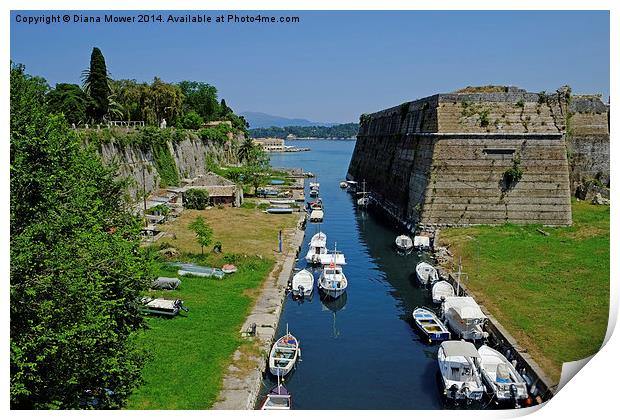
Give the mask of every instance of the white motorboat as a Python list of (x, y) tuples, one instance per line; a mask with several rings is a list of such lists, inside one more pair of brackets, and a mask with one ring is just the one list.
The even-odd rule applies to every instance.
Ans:
[(337, 264), (337, 256), (342, 255), (342, 259), (344, 263), (344, 254), (338, 254), (335, 246), (333, 254), (328, 254), (328, 256), (331, 260), (328, 265), (324, 265), (318, 284), (319, 290), (323, 292), (327, 296), (335, 299), (342, 295), (345, 291), (348, 285), (348, 280), (344, 274), (341, 266)]
[(309, 271), (304, 269), (300, 271), (293, 276), (292, 283), (292, 292), (294, 296), (301, 297), (308, 297), (312, 295), (313, 291), (314, 282), (314, 278), (313, 274)]
[(276, 341), (272, 347), (269, 359), (269, 368), (271, 373), (275, 376), (283, 377), (289, 373), (293, 368), (301, 352), (298, 340), (293, 335), (288, 332), (288, 324), (287, 326), (287, 333)]
[(344, 189), (348, 187), (348, 185), (346, 181), (341, 181), (339, 184), (340, 188)]
[(447, 297), (442, 304), (442, 310), (444, 318), (451, 329), (456, 333), (458, 337), (468, 340), (478, 340), (488, 337), (488, 333), (482, 330), (487, 318), (482, 311), (479, 306), (472, 297), (466, 296), (460, 297), (456, 296), (454, 297)]
[(479, 369), (480, 355), (473, 344), (465, 341), (444, 341), (439, 348), (437, 356), (439, 368), (442, 380), (443, 393), (447, 398), (455, 400), (480, 400), (485, 390)]
[(309, 188), (312, 189), (314, 189), (319, 190), (320, 186), (320, 183), (316, 182), (310, 182), (309, 184)]
[(487, 345), (483, 345), (478, 350), (481, 359), (480, 368), (482, 374), (482, 378), (488, 389), (494, 393), (498, 402), (511, 401), (518, 407), (522, 401), (528, 398), (527, 384), (512, 364), (508, 361), (504, 355)]
[(319, 222), (323, 221), (324, 215), (324, 214), (323, 210), (315, 209), (316, 210), (312, 210), (310, 214), (310, 221), (313, 222)]
[(425, 262), (421, 262), (416, 265), (416, 276), (419, 282), (423, 285), (429, 285), (434, 283), (439, 280), (439, 276), (437, 270), (431, 265)]
[(413, 248), (413, 242), (411, 238), (409, 236), (405, 235), (400, 235), (396, 238), (395, 243), (397, 248), (401, 251), (406, 252), (410, 252)]
[(279, 383), (279, 377), (278, 380), (278, 385), (270, 390), (262, 404), (260, 410), (290, 410), (292, 406), (292, 396), (288, 391), (283, 385)]
[(309, 193), (310, 196), (313, 197), (318, 197), (319, 193), (319, 191), (315, 189), (311, 189)]
[(414, 236), (414, 248), (420, 250), (430, 250), (430, 238), (429, 236), (421, 235), (418, 235)]
[(442, 323), (434, 312), (429, 309), (422, 307), (418, 307), (413, 312), (413, 318), (415, 323), (428, 340), (429, 342), (436, 341), (450, 340), (451, 335), (446, 326)]
[(326, 244), (327, 242), (327, 237), (325, 233), (319, 232), (312, 237), (309, 245), (309, 249), (306, 255), (305, 259), (307, 263), (312, 264), (317, 264), (321, 262), (320, 257), (321, 255), (325, 255), (327, 252)]
[(432, 298), (433, 302), (438, 304), (444, 301), (446, 298), (455, 296), (455, 292), (453, 286), (449, 282), (445, 281), (437, 281), (432, 287)]

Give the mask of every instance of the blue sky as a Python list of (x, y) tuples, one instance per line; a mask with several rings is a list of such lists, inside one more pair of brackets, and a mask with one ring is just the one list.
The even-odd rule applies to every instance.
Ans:
[[(438, 92), (449, 92), (468, 85), (505, 84), (520, 86), (530, 91), (552, 91), (564, 84), (571, 84), (574, 93), (602, 93), (606, 100), (609, 94), (609, 12), (574, 11), (440, 12), (415, 11), (399, 12), (284, 12), (268, 11), (261, 14), (301, 16), (301, 24), (79, 24), (28, 25), (15, 22), (16, 15), (28, 16), (49, 15), (63, 12), (13, 11), (11, 21), (11, 59), (25, 65), (29, 73), (45, 77), (52, 85), (58, 82), (79, 83), (81, 71), (87, 67), (92, 46), (102, 49), (112, 77), (151, 81), (155, 75), (166, 81), (199, 80), (215, 85), (220, 94), (235, 111), (259, 111), (287, 117), (298, 117), (325, 122), (356, 122), (361, 113), (374, 111)], [(106, 12), (85, 11), (76, 13), (102, 16)], [(190, 12), (216, 16), (225, 12)], [(188, 12), (174, 11), (156, 13), (182, 15)], [(113, 12), (125, 16), (131, 12)]]

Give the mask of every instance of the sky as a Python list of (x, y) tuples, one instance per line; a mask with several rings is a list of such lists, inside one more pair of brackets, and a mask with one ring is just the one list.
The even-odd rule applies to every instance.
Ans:
[[(25, 65), (28, 73), (44, 77), (52, 86), (58, 82), (80, 83), (80, 73), (88, 67), (91, 50), (96, 46), (103, 51), (111, 78), (150, 81), (157, 76), (168, 82), (191, 80), (207, 82), (217, 87), (219, 95), (237, 112), (256, 111), (285, 117), (304, 118), (321, 122), (358, 122), (359, 115), (397, 105), (403, 102), (468, 86), (493, 84), (518, 86), (533, 92), (552, 91), (565, 84), (570, 85), (574, 93), (601, 93), (606, 101), (609, 95), (609, 13), (605, 11), (422, 11), (236, 12), (180, 11), (147, 13), (167, 15), (203, 14), (214, 17), (223, 14), (285, 16), (300, 16), (300, 23), (214, 23), (199, 24), (163, 23), (139, 24), (85, 23), (29, 24), (16, 22), (17, 17), (60, 14), (64, 12), (11, 11), (11, 60)], [(66, 13), (100, 16), (107, 14), (136, 16), (138, 12), (71, 11)]]

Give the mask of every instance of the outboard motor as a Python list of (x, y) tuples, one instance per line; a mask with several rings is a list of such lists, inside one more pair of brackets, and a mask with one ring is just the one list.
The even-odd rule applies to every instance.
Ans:
[(183, 301), (179, 299), (178, 299), (174, 301), (174, 307), (184, 311), (187, 312), (189, 312), (189, 308), (185, 307)]
[(451, 391), (452, 398), (456, 403), (456, 395), (458, 391), (458, 385), (454, 384), (449, 388), (450, 393)]

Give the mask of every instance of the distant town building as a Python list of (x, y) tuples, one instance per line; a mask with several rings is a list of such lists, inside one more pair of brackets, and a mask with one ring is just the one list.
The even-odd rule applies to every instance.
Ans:
[(278, 151), (284, 151), (285, 149), (284, 139), (274, 138), (258, 138), (253, 140), (254, 144), (259, 145), (263, 148), (263, 150), (267, 152)]

